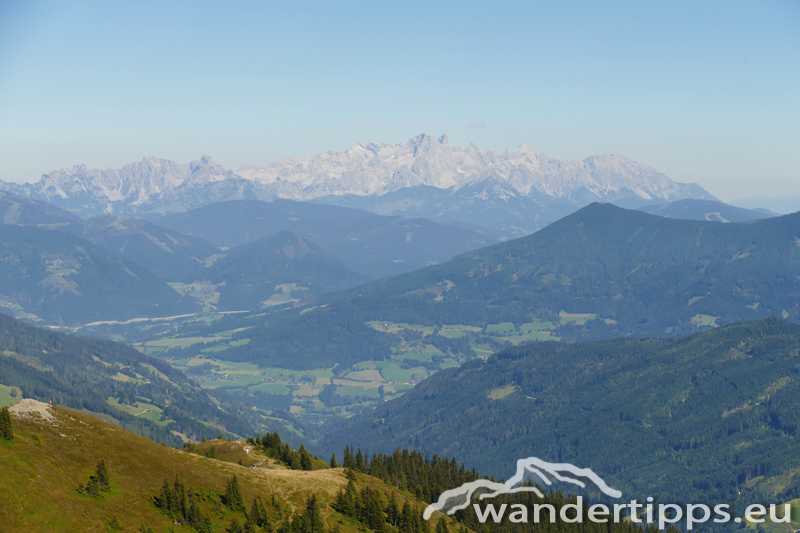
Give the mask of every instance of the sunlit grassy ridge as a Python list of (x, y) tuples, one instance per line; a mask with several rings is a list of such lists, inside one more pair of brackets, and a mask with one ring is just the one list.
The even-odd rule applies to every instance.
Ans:
[[(324, 461), (314, 460), (314, 471), (291, 470), (262, 454), (244, 441), (209, 441), (198, 445), (197, 454), (163, 446), (87, 415), (66, 408), (54, 407), (54, 422), (13, 417), (16, 438), (12, 441), (0, 441), (0, 523), (3, 531), (26, 532), (59, 531), (109, 531), (108, 523), (115, 517), (127, 532), (144, 525), (158, 532), (171, 530), (174, 521), (158, 510), (153, 501), (166, 478), (171, 484), (177, 476), (187, 488), (207, 497), (202, 509), (211, 519), (216, 531), (222, 531), (235, 516), (243, 523), (243, 516), (217, 504), (231, 476), (236, 474), (247, 508), (257, 494), (264, 501), (274, 526), (303, 509), (309, 497), (315, 493), (320, 502), (322, 517), (330, 528), (335, 522), (343, 532), (355, 531), (358, 524), (334, 511), (330, 504), (348, 481), (342, 469), (330, 469)], [(77, 493), (77, 485), (86, 483), (100, 459), (106, 462), (112, 488), (99, 499)], [(400, 501), (413, 500), (409, 495), (364, 474), (358, 474), (356, 483), (358, 487), (370, 486), (385, 494), (394, 493)], [(220, 459), (211, 459), (201, 455), (214, 446)]]

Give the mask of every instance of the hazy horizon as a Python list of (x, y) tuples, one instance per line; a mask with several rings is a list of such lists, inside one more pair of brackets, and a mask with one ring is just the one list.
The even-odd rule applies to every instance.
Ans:
[(0, 6), (0, 181), (37, 181), (42, 174), (78, 164), (103, 169), (154, 156), (186, 163), (206, 152), (227, 169), (344, 149), (361, 142), (399, 143), (421, 133), (448, 134), (453, 145), (512, 151), (525, 142), (552, 159), (573, 160), (601, 154), (622, 154), (683, 183), (697, 183), (725, 202), (755, 196), (779, 197), (800, 194), (800, 181), (793, 155), (800, 143), (800, 106), (795, 95), (800, 77), (800, 3), (787, 1), (765, 4), (729, 3), (650, 5), (610, 3), (498, 5), (460, 4), (458, 9), (417, 3), (396, 6), (365, 3), (273, 5), (246, 2), (224, 7), (178, 3), (168, 5), (152, 2), (113, 4), (34, 2)]

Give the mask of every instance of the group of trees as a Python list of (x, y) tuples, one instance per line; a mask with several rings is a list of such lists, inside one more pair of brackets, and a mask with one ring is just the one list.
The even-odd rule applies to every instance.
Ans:
[[(400, 533), (429, 533), (430, 529), (423, 519), (421, 510), (406, 500), (400, 509), (394, 493), (390, 494), (388, 501), (385, 505), (380, 491), (367, 487), (358, 492), (352, 480), (350, 480), (345, 488), (340, 491), (333, 506), (339, 512), (357, 520), (376, 533), (387, 533), (390, 525)], [(445, 529), (442, 533), (446, 533), (446, 525), (442, 523)]]
[(110, 491), (111, 489), (109, 474), (104, 460), (100, 460), (96, 466), (94, 475), (90, 475), (87, 485), (79, 484), (77, 491), (80, 494), (86, 494), (93, 497), (98, 498), (102, 495), (101, 493)]
[(282, 442), (280, 435), (276, 432), (266, 434), (262, 437), (258, 435), (254, 438), (250, 437), (248, 441), (250, 444), (261, 447), (265, 454), (270, 457), (280, 461), (294, 470), (302, 470), (309, 471), (313, 469), (313, 462), (311, 454), (306, 449), (302, 443), (298, 450), (293, 450), (289, 444)]
[[(203, 420), (225, 428), (233, 434), (246, 435), (265, 425), (251, 409), (222, 397), (216, 399), (221, 401), (221, 410), (212, 397), (213, 393), (202, 389), (165, 361), (143, 354), (132, 347), (104, 340), (68, 335), (31, 326), (6, 315), (0, 314), (0, 350), (20, 354), (21, 358), (0, 357), (0, 374), (6, 384), (12, 383), (20, 387), (23, 396), (76, 409), (106, 414), (118, 420), (121, 427), (158, 442), (163, 442), (171, 446), (181, 446), (182, 440), (173, 433), (177, 431), (197, 439), (208, 433), (208, 427), (198, 420)], [(135, 417), (109, 404), (108, 398), (115, 398), (125, 405), (144, 400), (163, 409), (164, 417), (172, 421), (166, 427), (141, 417)], [(149, 379), (150, 383), (114, 380), (118, 373)]]
[(407, 490), (420, 500), (431, 503), (444, 491), (481, 478), (476, 470), (467, 470), (463, 464), (459, 465), (456, 459), (443, 459), (436, 455), (431, 458), (422, 455), (419, 451), (405, 449), (396, 451), (392, 454), (373, 454), (371, 459), (358, 448), (355, 454), (349, 445), (344, 447), (343, 467), (368, 474), (402, 490)]
[(14, 438), (13, 429), (10, 413), (7, 407), (3, 407), (0, 411), (0, 438), (10, 440)]
[(177, 475), (172, 485), (165, 479), (158, 495), (154, 498), (154, 502), (161, 511), (176, 520), (188, 525), (200, 533), (211, 533), (212, 521), (200, 510), (200, 503), (206, 499), (202, 493), (196, 494), (192, 488), (187, 491)]
[[(255, 497), (249, 511), (245, 505), (238, 479), (235, 475), (227, 481), (224, 492), (220, 494), (201, 487), (196, 491), (190, 487), (188, 491), (178, 476), (172, 483), (165, 479), (160, 491), (153, 499), (153, 503), (166, 515), (180, 523), (190, 527), (199, 533), (211, 533), (213, 526), (211, 518), (201, 508), (204, 503), (216, 504), (216, 508), (220, 513), (220, 517), (224, 516), (222, 504), (235, 514), (231, 519), (227, 532), (235, 533), (271, 532), (272, 528), (266, 506), (259, 495)], [(239, 514), (244, 514), (242, 523), (239, 519)]]
[(227, 481), (224, 493), (218, 496), (210, 490), (201, 487), (196, 493), (192, 488), (186, 489), (182, 481), (176, 476), (175, 482), (171, 483), (165, 479), (158, 495), (153, 498), (153, 503), (165, 514), (175, 520), (192, 528), (199, 533), (211, 533), (213, 524), (211, 519), (201, 508), (202, 504), (209, 502), (217, 505), (218, 510), (222, 509), (219, 504), (223, 505), (236, 514), (244, 514), (244, 523), (240, 523), (235, 515), (231, 520), (228, 532), (248, 533), (271, 532), (270, 520), (265, 505), (259, 496), (254, 497), (250, 510), (246, 508), (237, 477), (233, 476)]

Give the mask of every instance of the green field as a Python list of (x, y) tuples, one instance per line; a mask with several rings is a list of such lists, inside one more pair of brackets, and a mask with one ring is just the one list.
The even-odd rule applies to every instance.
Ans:
[(187, 338), (165, 339), (149, 341), (143, 345), (149, 347), (174, 348), (183, 348), (199, 343), (204, 343), (213, 342), (220, 339), (217, 337), (185, 337)]
[(691, 320), (692, 323), (701, 326), (709, 326), (718, 327), (716, 320), (720, 317), (716, 317), (702, 314), (696, 314)]
[(107, 403), (116, 409), (134, 416), (147, 419), (162, 426), (165, 426), (174, 421), (170, 419), (162, 419), (163, 410), (152, 404), (140, 401), (133, 405), (120, 404), (116, 398), (108, 398)]
[[(202, 349), (199, 357), (175, 359), (170, 362), (197, 380), (202, 387), (219, 389), (244, 398), (267, 396), (291, 397), (291, 411), (302, 416), (348, 416), (381, 400), (379, 390), (382, 386), (385, 399), (399, 397), (421, 380), (441, 369), (456, 367), (472, 357), (488, 357), (499, 347), (546, 340), (560, 340), (552, 334), (558, 326), (564, 324), (583, 324), (596, 315), (561, 312), (559, 324), (543, 321), (520, 324), (500, 323), (481, 327), (463, 324), (449, 324), (438, 326), (378, 321), (366, 322), (369, 327), (388, 335), (398, 335), (405, 331), (421, 333), (423, 336), (405, 335), (388, 360), (362, 362), (345, 369), (339, 368), (304, 370), (260, 367), (251, 363), (230, 362), (224, 358), (227, 349), (249, 343), (248, 337), (229, 342), (230, 336), (247, 328), (223, 331), (214, 337), (191, 337), (150, 341), (144, 345), (149, 350), (162, 350), (161, 356), (167, 355), (172, 348), (184, 347), (199, 343), (217, 341), (222, 343)], [(331, 384), (337, 385), (334, 390), (334, 403), (326, 406), (320, 399), (320, 393)], [(296, 288), (281, 287), (282, 294), (288, 294)]]
[(560, 311), (559, 315), (561, 319), (561, 324), (568, 324), (583, 325), (589, 320), (594, 320), (597, 316), (596, 314), (586, 313), (568, 313), (564, 311)]
[(13, 405), (19, 402), (22, 398), (22, 391), (17, 387), (12, 386), (0, 385), (0, 407), (4, 407)]

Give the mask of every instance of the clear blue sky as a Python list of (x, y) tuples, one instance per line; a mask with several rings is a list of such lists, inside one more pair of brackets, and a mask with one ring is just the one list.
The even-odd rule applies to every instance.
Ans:
[(379, 2), (250, 2), (232, 3), (160, 2), (0, 2), (0, 180), (38, 179), (43, 172), (80, 163), (103, 169), (153, 155), (185, 163), (206, 152), (227, 168), (343, 148), (362, 141), (399, 142), (423, 132), (449, 135), (453, 144), (512, 150), (525, 141), (552, 158), (573, 159), (601, 153), (621, 153), (654, 167), (678, 181), (697, 182), (721, 198), (800, 193), (800, 1), (648, 2)]

